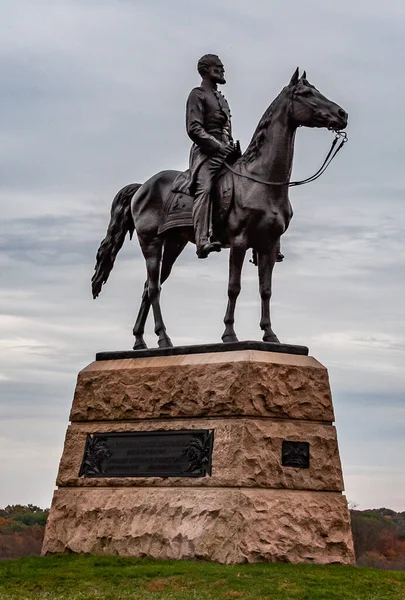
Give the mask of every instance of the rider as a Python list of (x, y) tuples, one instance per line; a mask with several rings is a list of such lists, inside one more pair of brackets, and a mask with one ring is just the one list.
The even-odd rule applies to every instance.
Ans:
[(220, 251), (222, 244), (212, 238), (212, 210), (211, 191), (213, 181), (227, 158), (237, 152), (237, 147), (234, 143), (231, 132), (231, 115), (228, 103), (223, 95), (217, 89), (218, 84), (222, 85), (226, 83), (224, 76), (224, 67), (218, 56), (211, 54), (206, 54), (198, 62), (197, 69), (202, 78), (201, 85), (193, 89), (188, 97), (186, 111), (186, 126), (187, 132), (193, 143), (190, 154), (190, 176), (194, 186), (193, 218), (198, 258), (206, 258), (211, 251)]
[[(189, 164), (190, 170), (186, 185), (187, 189), (194, 188), (193, 219), (198, 258), (206, 258), (211, 251), (221, 251), (221, 243), (213, 238), (212, 231), (212, 201), (211, 194), (213, 181), (219, 172), (225, 161), (232, 162), (240, 156), (239, 142), (235, 143), (232, 137), (231, 126), (231, 115), (228, 103), (222, 93), (218, 91), (217, 86), (226, 84), (224, 65), (216, 54), (206, 54), (198, 60), (197, 69), (202, 78), (201, 85), (190, 92), (187, 102), (186, 111), (186, 127), (188, 135), (194, 143), (191, 149)], [(276, 261), (281, 262), (284, 257), (279, 251)]]

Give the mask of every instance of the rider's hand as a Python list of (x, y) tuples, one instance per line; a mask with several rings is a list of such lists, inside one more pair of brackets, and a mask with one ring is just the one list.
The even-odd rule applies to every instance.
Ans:
[(223, 144), (218, 154), (224, 157), (225, 158), (235, 150), (235, 148), (233, 144)]

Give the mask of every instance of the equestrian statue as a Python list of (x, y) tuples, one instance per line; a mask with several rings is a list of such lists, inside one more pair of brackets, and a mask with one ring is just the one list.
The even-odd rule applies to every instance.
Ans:
[[(288, 84), (266, 110), (245, 152), (241, 154), (239, 142), (233, 140), (229, 105), (217, 86), (225, 84), (224, 67), (217, 55), (206, 54), (198, 62), (198, 71), (202, 78), (201, 85), (193, 89), (188, 97), (186, 111), (186, 130), (193, 143), (190, 154), (189, 169), (184, 172), (169, 170), (159, 172), (142, 184), (130, 184), (121, 189), (114, 198), (107, 233), (98, 250), (92, 284), (93, 298), (97, 297), (108, 278), (127, 233), (132, 237), (135, 230), (146, 262), (147, 278), (138, 315), (134, 326), (135, 350), (145, 349), (144, 330), (149, 311), (152, 306), (159, 348), (172, 347), (162, 316), (160, 304), (161, 286), (170, 274), (174, 263), (189, 241), (196, 244), (198, 258), (204, 259), (212, 252), (229, 247), (228, 303), (224, 320), (225, 329), (221, 339), (225, 342), (238, 342), (234, 327), (234, 316), (236, 301), (241, 289), (241, 273), (246, 253), (251, 248), (253, 252), (253, 261), (258, 267), (261, 313), (260, 325), (265, 342), (280, 343), (271, 326), (270, 303), (274, 263), (283, 259), (280, 249), (280, 237), (287, 229), (293, 213), (288, 194), (289, 187), (310, 182), (321, 175), (348, 138), (342, 131), (347, 125), (348, 115), (340, 106), (323, 96), (307, 79), (305, 71), (300, 78), (298, 67)], [(290, 182), (293, 160), (295, 133), (299, 126), (326, 128), (336, 132), (336, 137), (323, 164), (316, 174), (298, 182)], [(340, 137), (340, 146), (334, 148)]]

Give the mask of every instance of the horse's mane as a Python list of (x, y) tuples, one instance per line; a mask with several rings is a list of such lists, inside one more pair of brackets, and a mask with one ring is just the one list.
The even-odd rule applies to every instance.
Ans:
[(257, 157), (265, 139), (265, 133), (270, 125), (271, 123), (275, 107), (278, 103), (281, 97), (285, 95), (287, 88), (284, 88), (269, 106), (263, 115), (258, 125), (246, 150), (241, 157), (240, 162), (249, 162), (253, 160)]

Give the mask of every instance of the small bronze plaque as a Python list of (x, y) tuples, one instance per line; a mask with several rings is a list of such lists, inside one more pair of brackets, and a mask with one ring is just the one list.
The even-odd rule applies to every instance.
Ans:
[(132, 432), (96, 434), (87, 435), (84, 457), (78, 477), (203, 477), (211, 474), (212, 456), (214, 437), (214, 431), (204, 430), (181, 430), (173, 431)]
[(282, 444), (282, 464), (283, 466), (299, 468), (309, 468), (310, 464), (309, 442), (302, 442), (288, 441), (284, 440)]

